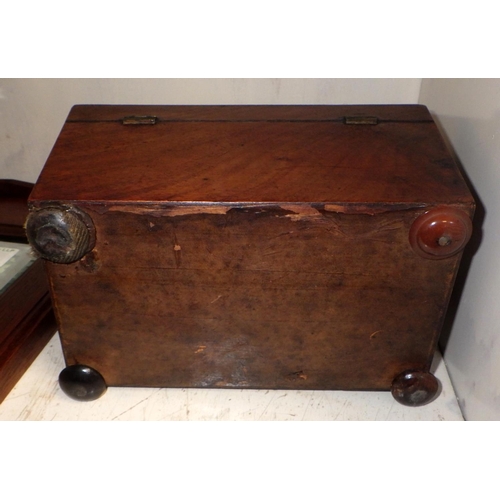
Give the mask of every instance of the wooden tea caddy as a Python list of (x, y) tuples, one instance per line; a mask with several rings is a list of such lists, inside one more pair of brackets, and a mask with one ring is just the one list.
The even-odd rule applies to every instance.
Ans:
[(439, 383), (429, 371), (464, 246), (471, 235), (474, 200), (426, 107), (418, 105), (360, 106), (79, 106), (73, 107), (31, 195), (27, 231), (33, 249), (44, 258), (66, 363), (59, 380), (64, 391), (74, 399), (91, 400), (101, 396), (108, 386), (352, 390), (390, 390), (398, 402), (415, 407), (435, 398)]

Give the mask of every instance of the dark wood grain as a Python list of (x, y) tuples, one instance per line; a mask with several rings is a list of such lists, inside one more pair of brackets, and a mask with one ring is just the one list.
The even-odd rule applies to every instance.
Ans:
[(202, 214), (171, 217), (113, 211), (99, 214), (86, 207), (100, 236), (93, 252), (74, 265), (48, 264), (67, 364), (84, 363), (98, 370), (109, 385), (188, 387), (250, 387), (328, 389), (388, 389), (396, 375), (409, 368), (428, 370), (459, 259), (455, 257), (439, 263), (416, 256), (408, 241), (409, 226), (420, 213), (412, 210), (375, 216), (320, 213), (316, 216), (301, 216), (285, 209), (231, 209), (225, 214)]
[(27, 199), (33, 187), (32, 183), (9, 179), (0, 179), (0, 239), (15, 241), (26, 242), (26, 236), (23, 226), (28, 214), (28, 210)]
[[(85, 365), (98, 371), (110, 386), (231, 387), (298, 389), (357, 389), (388, 390), (402, 372), (428, 373), (461, 257), (461, 251), (436, 261), (416, 253), (408, 237), (415, 221), (433, 208), (447, 206), (472, 218), (475, 203), (424, 106), (307, 106), (109, 107), (74, 107), (29, 200), (33, 211), (48, 206), (67, 211), (70, 207), (89, 215), (96, 246), (79, 261), (68, 264), (46, 264), (67, 365)], [(157, 125), (122, 125), (118, 118), (132, 114), (159, 116)], [(345, 125), (344, 116), (378, 116), (378, 125)]]
[(414, 370), (410, 370), (400, 374), (393, 382), (391, 389), (392, 394), (398, 402), (406, 406), (421, 406), (430, 402), (435, 398), (439, 390), (439, 383), (432, 373), (426, 372), (421, 372)]
[(270, 121), (274, 120), (287, 121), (342, 121), (345, 116), (375, 116), (384, 121), (433, 121), (426, 107), (422, 105), (256, 105), (110, 105), (77, 105), (72, 108), (68, 117), (68, 121), (119, 121), (126, 116), (156, 116), (161, 121)]
[(45, 274), (43, 261), (37, 260), (31, 264), (21, 276), (7, 287), (0, 295), (0, 344), (5, 339), (39, 301), (43, 295), (48, 294), (48, 282)]
[[(156, 125), (125, 126), (118, 122), (70, 122), (65, 125), (30, 198), (33, 203), (54, 199), (65, 201), (189, 203), (197, 202), (220, 203), (253, 203), (414, 204), (463, 203), (470, 200), (468, 190), (456, 168), (433, 122), (392, 122), (360, 126), (318, 120), (314, 121), (189, 121), (161, 122)], [(290, 107), (299, 117), (301, 107)], [(359, 107), (357, 112), (362, 113), (366, 107)]]
[(57, 330), (56, 322), (53, 311), (42, 260), (37, 260), (13, 283), (0, 293), (0, 403), (2, 402), (42, 350)]
[[(57, 327), (50, 299), (48, 283), (43, 261), (36, 260), (14, 281), (5, 288), (0, 295), (0, 403), (3, 401), (56, 331)], [(0, 240), (27, 242), (26, 235), (23, 225), (28, 213), (27, 199), (34, 184), (13, 180), (0, 180)]]
[(55, 333), (57, 328), (49, 293), (46, 293), (13, 330), (7, 339), (0, 343), (0, 403), (4, 400)]

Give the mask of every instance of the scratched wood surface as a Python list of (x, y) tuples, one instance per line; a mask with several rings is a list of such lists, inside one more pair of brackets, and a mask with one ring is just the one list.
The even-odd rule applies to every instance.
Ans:
[(429, 370), (459, 256), (439, 261), (417, 257), (408, 243), (409, 226), (419, 213), (408, 209), (374, 216), (308, 211), (304, 214), (282, 209), (234, 209), (218, 214), (150, 213), (128, 207), (100, 211), (84, 207), (94, 221), (98, 237), (94, 252), (73, 264), (47, 264), (67, 364), (85, 364), (99, 371), (109, 385), (161, 387), (239, 387), (277, 389), (389, 389), (395, 377), (408, 369)]
[(445, 365), (439, 353), (435, 357), (432, 370), (441, 383), (441, 392), (437, 399), (425, 406), (416, 408), (405, 407), (396, 402), (388, 392), (260, 390), (240, 389), (201, 389), (109, 388), (103, 397), (97, 401), (84, 403), (71, 400), (61, 390), (57, 382), (58, 373), (65, 367), (59, 340), (57, 333), (0, 406), (0, 421), (28, 420), (33, 421), (49, 420), (64, 421), (70, 420), (101, 421), (121, 420), (136, 421), (205, 421), (301, 421), (363, 420), (368, 421), (390, 420), (423, 421), (458, 421), (463, 420)]
[[(472, 216), (474, 201), (425, 106), (279, 107), (238, 106), (129, 108), (93, 106), (73, 109), (30, 197), (32, 210), (48, 205), (71, 205), (87, 213), (95, 226), (96, 246), (75, 264), (46, 264), (67, 364), (86, 364), (98, 370), (109, 385), (144, 387), (238, 387), (268, 389), (389, 389), (394, 378), (405, 370), (429, 370), (461, 254), (438, 261), (422, 258), (411, 249), (408, 236), (413, 220), (435, 205), (451, 205)], [(156, 125), (123, 125), (119, 118), (130, 113), (150, 113), (158, 117)], [(376, 115), (378, 125), (347, 125), (344, 116)]]
[(57, 377), (64, 364), (59, 338), (56, 334), (0, 406), (0, 420), (154, 420), (206, 420), (237, 421), (275, 420), (279, 421), (378, 420), (463, 420), (446, 368), (438, 352), (435, 357), (432, 370), (441, 382), (441, 392), (438, 398), (426, 406), (415, 408), (401, 406), (388, 392), (324, 391), (263, 391), (247, 389), (159, 389), (111, 387), (100, 400), (84, 403), (71, 400), (59, 388)]

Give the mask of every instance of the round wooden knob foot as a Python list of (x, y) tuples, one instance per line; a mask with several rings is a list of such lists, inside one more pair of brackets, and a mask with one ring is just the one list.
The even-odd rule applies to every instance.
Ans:
[(392, 384), (391, 392), (396, 401), (404, 405), (413, 407), (426, 405), (434, 399), (439, 389), (439, 384), (435, 376), (428, 372), (408, 370), (402, 373), (395, 378)]
[(438, 207), (430, 210), (416, 219), (412, 225), (409, 236), (410, 243), (416, 254), (424, 258), (431, 259), (442, 259), (450, 257), (462, 251), (472, 235), (472, 223), (470, 217), (464, 211), (451, 207)]
[(99, 372), (85, 365), (71, 365), (62, 370), (59, 376), (59, 384), (64, 393), (73, 399), (80, 401), (90, 401), (95, 400), (102, 396), (106, 391), (107, 387), (104, 379)]
[(95, 229), (89, 216), (82, 211), (73, 207), (64, 207), (47, 207), (31, 212), (26, 220), (26, 231), (28, 240), (35, 252), (42, 258), (55, 263), (67, 264), (77, 261), (93, 249), (95, 242)]

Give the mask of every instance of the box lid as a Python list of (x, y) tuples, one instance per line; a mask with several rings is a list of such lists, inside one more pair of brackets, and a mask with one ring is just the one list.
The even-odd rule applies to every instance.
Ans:
[[(73, 107), (30, 197), (32, 204), (48, 201), (103, 203), (215, 203), (219, 204), (248, 203), (399, 204), (407, 205), (452, 204), (473, 203), (472, 197), (427, 108), (419, 105), (321, 106), (113, 106), (80, 105)], [(123, 117), (141, 117), (130, 124), (124, 124)]]

